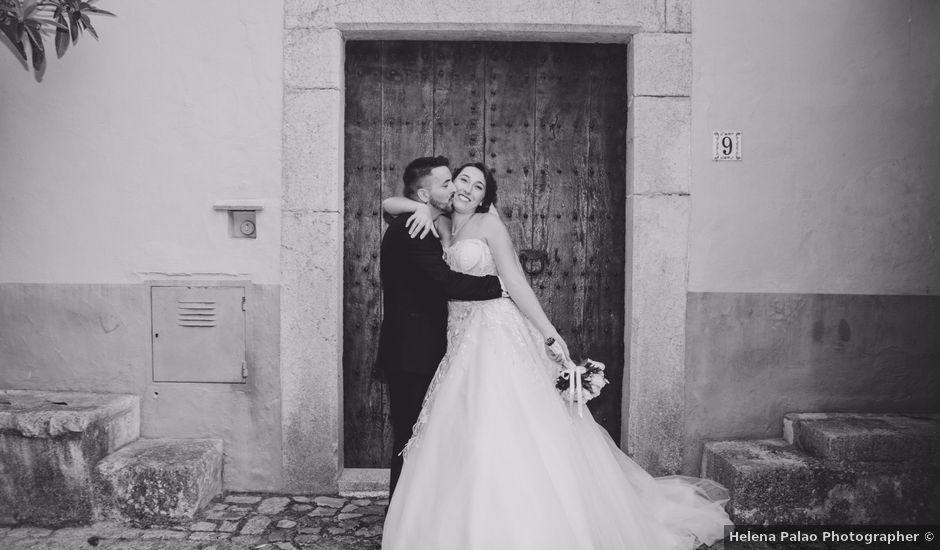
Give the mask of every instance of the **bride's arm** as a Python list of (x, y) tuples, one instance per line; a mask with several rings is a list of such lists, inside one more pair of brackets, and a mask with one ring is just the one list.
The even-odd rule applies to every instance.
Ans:
[(383, 200), (382, 205), (384, 210), (391, 215), (396, 216), (407, 213), (414, 213), (424, 204), (420, 202), (413, 200), (403, 196), (394, 196)]
[(383, 210), (387, 213), (394, 216), (408, 213), (412, 213), (405, 224), (409, 229), (409, 235), (413, 238), (416, 236), (423, 238), (430, 232), (439, 238), (440, 236), (434, 224), (434, 220), (431, 215), (429, 207), (425, 204), (405, 197), (396, 196), (387, 198), (383, 202)]
[(482, 216), (480, 224), (494, 258), (500, 278), (506, 290), (517, 306), (536, 327), (542, 334), (544, 338), (553, 338), (561, 344), (566, 356), (570, 357), (567, 346), (545, 313), (527, 280), (515, 251), (507, 228), (497, 216)]
[(425, 204), (405, 197), (397, 196), (386, 198), (382, 203), (383, 209), (386, 213), (395, 216), (408, 213), (412, 213), (405, 224), (409, 229), (409, 234), (413, 239), (416, 235), (423, 239), (430, 231), (436, 237), (441, 238), (434, 225), (434, 221), (431, 215), (429, 207)]

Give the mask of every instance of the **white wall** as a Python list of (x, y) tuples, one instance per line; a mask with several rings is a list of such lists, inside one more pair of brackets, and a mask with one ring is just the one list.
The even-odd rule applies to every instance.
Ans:
[[(830, 2), (757, 0), (694, 0), (693, 5), (693, 139), (690, 291), (827, 293), (930, 294), (940, 289), (940, 43), (940, 3), (933, 0), (843, 0)], [(711, 132), (715, 130), (743, 131), (743, 162), (711, 161)]]
[[(61, 60), (51, 57), (43, 81), (38, 83), (4, 47), (0, 47), (0, 227), (0, 282), (81, 283), (134, 283), (164, 273), (192, 273), (199, 278), (235, 275), (260, 283), (279, 283), (283, 6), (281, 1), (205, 0), (197, 2), (178, 0), (103, 1), (100, 6), (118, 13), (118, 18), (95, 18), (100, 43), (87, 34)], [(266, 209), (259, 214), (257, 240), (228, 238), (226, 214), (212, 210), (214, 201), (230, 199), (263, 199)]]

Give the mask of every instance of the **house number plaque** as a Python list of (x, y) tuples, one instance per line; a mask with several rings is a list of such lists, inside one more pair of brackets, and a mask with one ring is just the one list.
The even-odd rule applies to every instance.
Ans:
[(727, 132), (715, 131), (713, 134), (713, 160), (718, 161), (736, 160), (741, 161), (741, 131), (733, 131)]

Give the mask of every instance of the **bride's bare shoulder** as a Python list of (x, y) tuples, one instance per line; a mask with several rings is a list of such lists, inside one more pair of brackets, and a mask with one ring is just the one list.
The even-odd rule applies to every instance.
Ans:
[(486, 214), (479, 216), (479, 227), (485, 230), (505, 230), (505, 223), (498, 216)]
[(504, 241), (509, 239), (509, 232), (504, 222), (499, 217), (491, 215), (480, 216), (479, 227), (481, 232), (489, 243)]

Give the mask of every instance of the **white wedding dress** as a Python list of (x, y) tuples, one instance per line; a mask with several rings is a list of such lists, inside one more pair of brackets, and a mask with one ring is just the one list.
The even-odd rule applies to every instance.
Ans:
[[(693, 478), (654, 478), (619, 450), (605, 430), (597, 424), (585, 406), (583, 419), (563, 401), (554, 385), (559, 367), (548, 356), (540, 333), (510, 299), (449, 303), (448, 349), (429, 388), (414, 433), (405, 450), (405, 464), (385, 520), (382, 550), (686, 550), (722, 538), (724, 525), (731, 523), (722, 506), (727, 493), (717, 484)], [(477, 275), (496, 274), (496, 267), (485, 241), (465, 238), (444, 251), (448, 264), (456, 271)]]

